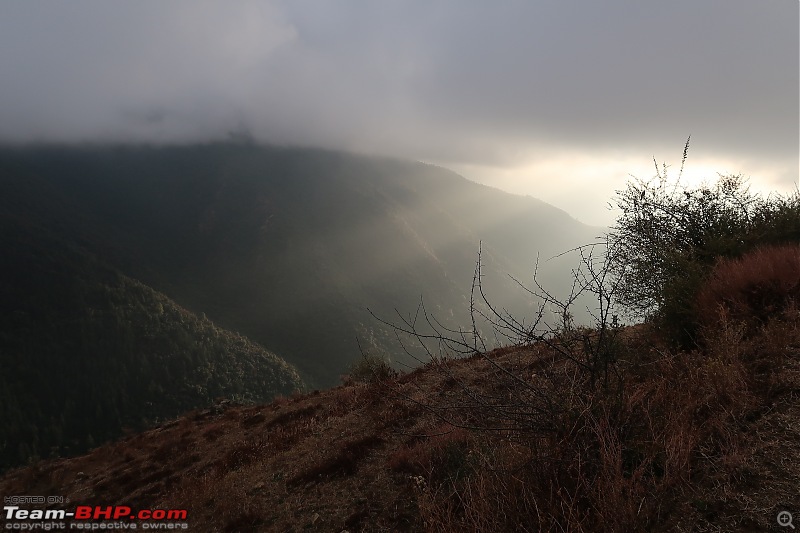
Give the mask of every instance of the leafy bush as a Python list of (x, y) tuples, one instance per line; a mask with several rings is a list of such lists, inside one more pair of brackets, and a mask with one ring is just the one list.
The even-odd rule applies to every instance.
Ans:
[(776, 195), (765, 198), (751, 192), (741, 176), (721, 176), (714, 185), (703, 185), (694, 189), (681, 186), (679, 179), (670, 184), (665, 165), (653, 180), (629, 182), (626, 189), (617, 193), (616, 205), (622, 212), (611, 232), (615, 270), (621, 281), (618, 300), (635, 316), (653, 319), (660, 323), (679, 344), (686, 346), (693, 342), (697, 324), (694, 302), (699, 289), (720, 257), (738, 257), (759, 245), (800, 242), (800, 193), (784, 196)]

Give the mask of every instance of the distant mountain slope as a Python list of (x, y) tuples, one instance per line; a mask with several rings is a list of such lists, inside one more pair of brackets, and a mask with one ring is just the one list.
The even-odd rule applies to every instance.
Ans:
[(212, 144), (178, 147), (36, 148), (0, 151), (0, 175), (17, 184), (15, 193), (22, 199), (9, 208), (20, 216), (45, 221), (66, 238), (75, 239), (126, 273), (147, 283), (195, 312), (202, 312), (221, 325), (247, 335), (301, 368), (319, 385), (332, 385), (358, 355), (356, 337), (360, 335), (396, 358), (403, 356), (391, 342), (391, 334), (372, 320), (365, 308), (391, 319), (395, 309), (411, 313), (422, 298), (448, 325), (466, 324), (469, 292), (478, 244), (483, 241), (486, 282), (493, 296), (513, 310), (526, 311), (515, 285), (504, 274), (529, 278), (540, 253), (542, 278), (556, 288), (566, 286), (568, 269), (564, 259), (544, 263), (547, 258), (592, 239), (600, 230), (582, 225), (558, 209), (531, 198), (515, 196), (468, 181), (454, 173), (431, 165), (308, 149), (285, 149), (232, 144)]
[(124, 275), (73, 244), (65, 242), (46, 229), (0, 212), (0, 306), (0, 469), (20, 463), (30, 457), (82, 452), (98, 443), (121, 435), (124, 428), (138, 430), (196, 407), (208, 406), (214, 398), (221, 396), (264, 402), (304, 386), (295, 369), (270, 352), (242, 337), (219, 328), (204, 317), (199, 318), (147, 286)]

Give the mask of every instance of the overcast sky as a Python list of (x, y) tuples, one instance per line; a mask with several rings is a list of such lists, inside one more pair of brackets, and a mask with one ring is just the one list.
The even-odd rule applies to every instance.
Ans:
[(799, 39), (800, 11), (798, 0), (542, 1), (215, 1), (8, 1), (0, 2), (0, 141), (133, 141), (178, 142), (226, 138), (232, 132), (246, 132), (263, 142), (336, 148), (423, 160), (452, 168), (472, 179), (551, 202), (588, 224), (608, 224), (613, 218), (605, 204), (631, 173), (644, 178), (653, 175), (652, 157), (679, 167), (685, 138), (693, 136), (685, 173), (686, 180), (714, 179), (717, 172), (745, 174), (756, 189), (790, 192), (798, 180)]

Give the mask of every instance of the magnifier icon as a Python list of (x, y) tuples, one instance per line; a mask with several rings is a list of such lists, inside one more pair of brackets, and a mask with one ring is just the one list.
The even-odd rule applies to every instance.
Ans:
[(791, 513), (787, 511), (781, 511), (777, 516), (777, 521), (780, 527), (789, 527), (794, 530), (796, 528), (793, 524), (793, 517)]

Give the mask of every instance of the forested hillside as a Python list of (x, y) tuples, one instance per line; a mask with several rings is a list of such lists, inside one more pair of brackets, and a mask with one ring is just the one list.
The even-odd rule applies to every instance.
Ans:
[(0, 450), (0, 469), (37, 457), (77, 453), (122, 434), (123, 428), (137, 431), (196, 407), (209, 405), (218, 396), (246, 401), (268, 401), (279, 393), (287, 394), (303, 386), (296, 370), (275, 355), (239, 335), (218, 328), (206, 318), (193, 315), (162, 294), (126, 276), (72, 243), (64, 242), (44, 228), (0, 214), (0, 242), (6, 252), (0, 256)]
[(534, 198), (515, 196), (471, 182), (447, 170), (423, 164), (318, 150), (271, 148), (244, 144), (220, 143), (179, 147), (32, 148), (0, 151), (0, 176), (7, 209), (26, 220), (38, 220), (51, 231), (92, 251), (126, 274), (144, 282), (196, 313), (205, 313), (215, 323), (248, 336), (299, 367), (316, 386), (332, 385), (358, 355), (357, 337), (372, 350), (396, 360), (404, 357), (391, 332), (373, 320), (366, 308), (390, 320), (398, 312), (413, 313), (422, 298), (439, 319), (454, 328), (468, 323), (469, 294), (478, 244), (483, 241), (485, 285), (497, 302), (524, 315), (530, 304), (508, 274), (529, 281), (539, 257), (541, 278), (556, 290), (568, 286), (573, 258), (547, 259), (591, 239), (601, 231), (580, 224), (565, 213)]
[(556, 288), (570, 282), (565, 258), (546, 260), (564, 250), (589, 240), (596, 232), (547, 204), (475, 184), (447, 170), (423, 164), (318, 150), (261, 147), (247, 144), (219, 143), (178, 147), (37, 147), (0, 149), (0, 307), (0, 355), (3, 371), (0, 381), (0, 452), (4, 466), (38, 456), (73, 453), (118, 435), (123, 427), (138, 429), (224, 396), (263, 402), (299, 388), (333, 385), (361, 355), (359, 345), (378, 357), (416, 365), (397, 343), (392, 328), (372, 318), (370, 311), (389, 321), (416, 311), (420, 301), (446, 327), (457, 328), (469, 325), (469, 301), (476, 254), (482, 242), (485, 286), (495, 301), (522, 316), (532, 308), (523, 290), (507, 275), (529, 279), (540, 256), (540, 276)]

